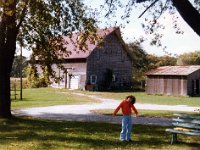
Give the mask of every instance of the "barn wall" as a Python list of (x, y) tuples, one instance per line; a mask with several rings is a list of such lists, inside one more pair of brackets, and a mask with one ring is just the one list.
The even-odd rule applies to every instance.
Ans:
[(85, 88), (86, 76), (86, 63), (84, 62), (80, 62), (78, 63), (67, 63), (61, 64), (65, 67), (63, 68), (67, 68), (67, 74), (62, 70), (56, 67), (56, 65), (53, 65), (54, 70), (56, 73), (56, 75), (62, 77), (62, 79), (60, 83), (55, 83), (55, 82), (51, 85), (55, 87), (66, 88), (70, 88), (70, 78), (74, 78), (72, 77), (77, 76), (79, 78), (78, 83), (78, 87), (79, 89), (83, 89)]
[(146, 88), (146, 92), (149, 94), (164, 94), (164, 86), (165, 88), (164, 83), (165, 83), (163, 77), (161, 76), (149, 76), (147, 77), (146, 86), (147, 84)]
[(147, 94), (154, 94), (155, 93), (154, 90), (154, 78), (151, 76), (147, 76), (146, 81), (146, 90), (145, 90)]
[(150, 75), (148, 76), (147, 77), (147, 82), (146, 89), (146, 93), (151, 94), (162, 94), (167, 95), (182, 96), (186, 96), (187, 94), (187, 78), (183, 76), (157, 76)]
[(104, 73), (106, 72), (106, 68), (112, 70), (116, 80), (112, 82), (112, 85), (117, 87), (122, 86), (125, 88), (126, 85), (131, 82), (132, 76), (132, 62), (126, 51), (116, 35), (114, 34), (110, 34), (105, 40), (102, 46), (97, 48), (92, 52), (88, 58), (87, 63), (87, 81), (89, 82), (91, 74), (92, 75), (96, 75), (97, 77), (97, 81), (98, 87), (101, 85), (104, 80)]

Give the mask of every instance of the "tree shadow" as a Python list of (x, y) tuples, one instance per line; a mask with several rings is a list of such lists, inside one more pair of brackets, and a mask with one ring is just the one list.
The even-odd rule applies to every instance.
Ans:
[[(24, 117), (14, 117), (9, 120), (0, 120), (0, 144), (6, 145), (12, 142), (20, 143), (21, 142), (28, 142), (35, 141), (39, 144), (37, 146), (41, 149), (53, 149), (57, 147), (72, 149), (85, 149), (89, 148), (104, 149), (116, 149), (114, 148), (123, 149), (130, 149), (134, 147), (143, 149), (148, 148), (156, 148), (171, 147), (169, 139), (171, 137), (165, 133), (165, 127), (153, 126), (137, 125), (133, 125), (132, 138), (133, 136), (133, 142), (119, 142), (119, 135), (121, 128), (120, 124), (101, 123), (93, 122), (76, 122), (44, 120), (30, 118)], [(186, 146), (194, 149), (200, 145), (200, 141), (197, 142), (192, 140), (186, 143), (183, 138), (178, 146)]]

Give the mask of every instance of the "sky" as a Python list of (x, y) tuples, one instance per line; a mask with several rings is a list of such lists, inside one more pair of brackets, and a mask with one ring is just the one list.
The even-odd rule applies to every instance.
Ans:
[[(168, 52), (167, 53), (163, 51), (162, 47), (150, 46), (149, 42), (151, 37), (151, 35), (146, 35), (143, 30), (141, 24), (142, 23), (144, 22), (144, 18), (149, 16), (147, 11), (141, 18), (138, 18), (140, 15), (145, 9), (143, 6), (139, 7), (133, 12), (128, 20), (130, 21), (128, 24), (120, 19), (118, 16), (120, 16), (124, 14), (124, 10), (120, 9), (116, 12), (116, 13), (116, 17), (111, 18), (108, 22), (110, 23), (106, 25), (105, 21), (106, 21), (104, 17), (101, 16), (97, 18), (102, 22), (98, 24), (100, 28), (103, 28), (114, 25), (114, 23), (117, 19), (117, 26), (120, 26), (120, 24), (123, 24), (123, 28), (121, 28), (123, 39), (126, 43), (134, 42), (134, 41), (142, 36), (146, 39), (148, 39), (142, 45), (142, 47), (147, 53), (156, 55), (160, 56), (168, 54), (172, 54), (172, 56), (176, 55), (180, 55), (184, 53), (197, 51), (198, 49), (200, 52), (200, 38), (187, 24), (181, 17), (177, 12), (176, 14), (178, 17), (178, 26), (184, 33), (179, 35), (175, 33), (175, 28), (174, 30), (173, 25), (172, 16), (167, 13), (167, 12), (163, 14), (159, 21), (165, 25), (165, 29), (159, 32), (164, 34), (163, 38), (161, 39), (163, 47), (166, 46), (167, 48), (164, 50)], [(102, 4), (103, 0), (99, 1), (93, 0), (84, 0), (84, 2), (88, 7), (90, 6), (93, 8), (97, 8)]]
[[(103, 28), (117, 26), (124, 26), (120, 28), (122, 33), (123, 40), (127, 43), (133, 42), (139, 38), (143, 36), (146, 40), (141, 46), (148, 54), (153, 54), (158, 56), (162, 56), (170, 53), (172, 57), (173, 56), (180, 55), (184, 53), (198, 51), (196, 50), (200, 51), (200, 36), (197, 35), (177, 13), (176, 14), (178, 17), (178, 25), (182, 31), (184, 31), (183, 35), (176, 34), (174, 29), (173, 28), (172, 16), (167, 13), (164, 13), (163, 16), (158, 20), (165, 25), (165, 29), (159, 32), (164, 34), (163, 38), (161, 39), (162, 45), (167, 47), (164, 52), (162, 47), (150, 46), (149, 41), (150, 43), (151, 35), (146, 35), (143, 29), (142, 28), (141, 23), (143, 23), (145, 17), (148, 17), (148, 12), (147, 12), (140, 18), (138, 18), (140, 15), (145, 9), (144, 7), (138, 7), (131, 15), (129, 19), (129, 23), (127, 23), (123, 20), (120, 19), (121, 15), (124, 14), (124, 10), (120, 9), (116, 12), (116, 17), (112, 17), (108, 20), (104, 19), (106, 18), (101, 14), (100, 16), (96, 16), (100, 22), (101, 23), (98, 23), (99, 28)], [(88, 7), (94, 8), (98, 8), (99, 10), (100, 5), (103, 4), (104, 0), (83, 0), (83, 3)], [(23, 55), (28, 57), (31, 53), (24, 50)], [(106, 12), (105, 11), (100, 9), (102, 13)], [(115, 24), (116, 20), (118, 22)], [(126, 1), (128, 0), (123, 0)]]

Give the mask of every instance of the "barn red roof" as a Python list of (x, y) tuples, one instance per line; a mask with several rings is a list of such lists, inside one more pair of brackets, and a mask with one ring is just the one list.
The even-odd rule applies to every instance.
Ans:
[(200, 69), (200, 65), (196, 65), (198, 66), (168, 66), (158, 67), (157, 69), (151, 70), (146, 73), (146, 75), (180, 75), (185, 76), (189, 75), (194, 72)]
[[(87, 58), (90, 54), (98, 45), (100, 41), (100, 40), (98, 41), (92, 42), (88, 40), (87, 40), (85, 45), (86, 45), (87, 48), (83, 47), (83, 49), (82, 50), (78, 44), (78, 40), (79, 40), (80, 33), (73, 33), (71, 37), (67, 36), (64, 37), (64, 39), (67, 44), (66, 43), (67, 50), (69, 53), (69, 55), (63, 58), (68, 59), (72, 59), (83, 58)], [(97, 29), (97, 36), (102, 40), (106, 38), (109, 35), (114, 32), (118, 35), (120, 34), (120, 31), (118, 27), (111, 27), (113, 28), (101, 29)]]

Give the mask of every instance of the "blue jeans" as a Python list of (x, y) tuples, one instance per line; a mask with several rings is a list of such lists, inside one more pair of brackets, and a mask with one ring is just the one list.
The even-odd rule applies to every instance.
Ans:
[(122, 119), (122, 130), (120, 136), (120, 140), (122, 141), (127, 140), (127, 141), (131, 140), (131, 135), (132, 123), (132, 119), (131, 115), (126, 116), (125, 114)]

